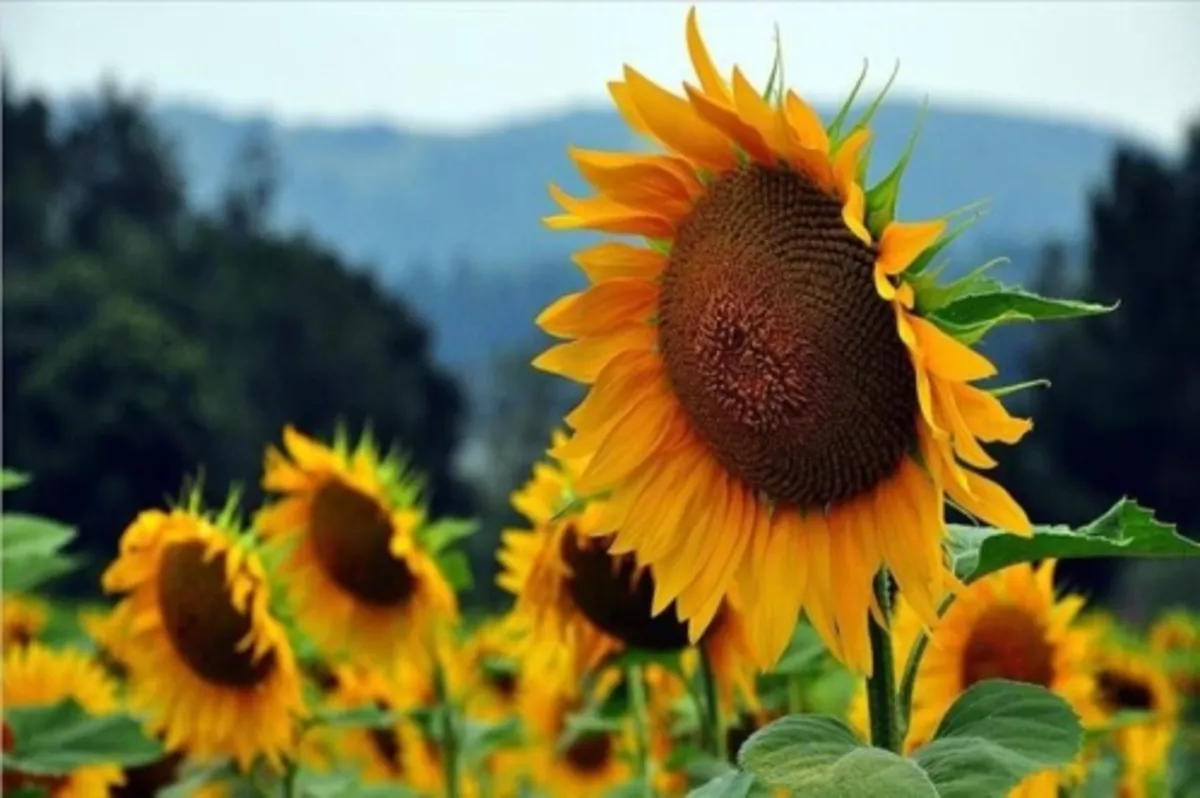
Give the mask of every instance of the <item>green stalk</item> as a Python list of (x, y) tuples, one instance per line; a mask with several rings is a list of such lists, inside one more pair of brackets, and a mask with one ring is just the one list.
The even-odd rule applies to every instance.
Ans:
[[(915, 683), (921, 661), (930, 640), (928, 632), (922, 630), (907, 658), (899, 689), (898, 700), (899, 722), (899, 732), (901, 739), (905, 738), (910, 724), (913, 695), (915, 688)], [(943, 616), (955, 598), (949, 594), (938, 608), (938, 617)]]
[(628, 667), (627, 674), (630, 702), (632, 707), (636, 738), (636, 761), (637, 777), (641, 793), (646, 798), (653, 798), (650, 768), (649, 722), (643, 670), (641, 665), (633, 664)]
[[(900, 753), (901, 743), (898, 720), (893, 648), (890, 629), (877, 624), (875, 618), (868, 619), (872, 658), (872, 676), (867, 679), (866, 689), (869, 707), (871, 740), (872, 745), (896, 753)], [(888, 572), (882, 568), (875, 578), (874, 587), (875, 595), (885, 623), (889, 627), (891, 613)]]
[(459, 793), (458, 774), (458, 755), (454, 713), (453, 708), (447, 698), (444, 673), (439, 662), (435, 670), (435, 690), (438, 701), (442, 736), (441, 747), (447, 798), (458, 798)]
[(710, 738), (713, 742), (713, 748), (712, 753), (721, 761), (725, 762), (729, 760), (729, 753), (727, 749), (727, 737), (720, 706), (718, 685), (710, 659), (704, 647), (700, 645), (699, 650), (701, 661), (705, 695), (705, 707), (706, 713), (705, 722)]

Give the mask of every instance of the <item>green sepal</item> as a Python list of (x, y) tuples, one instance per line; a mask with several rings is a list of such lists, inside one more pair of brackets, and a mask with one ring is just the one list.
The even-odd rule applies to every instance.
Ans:
[(897, 61), (894, 67), (893, 71), (883, 87), (875, 98), (849, 129), (847, 136), (851, 135), (859, 130), (867, 127), (881, 106), (886, 96), (893, 84), (899, 72), (899, 61)]
[(1011, 320), (1024, 319), (1039, 321), (1061, 320), (1106, 314), (1118, 308), (1119, 304), (1107, 305), (1073, 300), (1044, 297), (1022, 289), (995, 284), (984, 290), (975, 289), (961, 294), (952, 301), (936, 309), (933, 314), (937, 322), (943, 321), (958, 325), (972, 325), (1006, 316)]
[(923, 316), (931, 314), (964, 296), (998, 290), (1003, 285), (986, 274), (994, 267), (1012, 262), (1006, 257), (997, 257), (988, 261), (962, 277), (944, 285), (938, 283), (937, 279), (944, 266), (919, 276), (914, 282), (914, 290), (916, 294), (916, 311)]
[(827, 134), (830, 140), (830, 158), (834, 157), (844, 139), (841, 135), (841, 129), (860, 90), (867, 74), (868, 62), (864, 59), (863, 68), (850, 93), (827, 129)]
[(866, 226), (874, 239), (878, 240), (887, 226), (894, 220), (903, 176), (913, 153), (928, 111), (928, 99), (921, 106), (916, 124), (900, 157), (889, 173), (873, 187), (866, 192)]
[[(903, 273), (905, 280), (913, 284), (914, 290), (920, 291), (937, 277), (944, 265), (930, 275), (924, 282), (913, 279), (925, 272), (933, 262), (934, 258), (982, 217), (983, 213), (979, 212), (970, 216), (945, 233), (933, 244), (921, 253)], [(986, 203), (979, 201), (946, 215), (948, 219), (979, 207)]]
[(665, 240), (646, 238), (646, 242), (649, 248), (660, 254), (669, 255), (671, 251), (671, 242)]
[(474, 587), (474, 579), (469, 560), (465, 552), (460, 549), (447, 550), (437, 554), (436, 561), (446, 580), (456, 592), (469, 591)]
[(769, 104), (773, 104), (777, 107), (782, 107), (786, 91), (786, 84), (784, 78), (784, 69), (781, 36), (778, 24), (775, 25), (775, 53), (771, 69), (763, 95), (763, 99)]
[(1049, 379), (1039, 378), (1025, 381), (1006, 386), (989, 389), (989, 391), (993, 396), (1000, 398), (1028, 389), (1038, 387), (1050, 387), (1051, 383)]

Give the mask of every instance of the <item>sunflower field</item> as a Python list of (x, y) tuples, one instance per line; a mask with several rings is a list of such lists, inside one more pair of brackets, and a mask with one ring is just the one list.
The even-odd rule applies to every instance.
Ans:
[[(1138, 630), (1055, 583), (1059, 562), (1084, 558), (1200, 558), (1200, 547), (1130, 498), (1083, 526), (1038, 526), (988, 470), (997, 465), (985, 444), (1018, 445), (1034, 422), (1010, 413), (1006, 398), (1035, 384), (1005, 384), (977, 345), (997, 325), (1120, 314), (1119, 306), (1045, 297), (993, 278), (989, 262), (955, 280), (943, 279), (945, 248), (972, 226), (974, 207), (917, 222), (896, 217), (911, 147), (873, 186), (865, 180), (878, 97), (853, 116), (858, 87), (829, 121), (787, 86), (780, 54), (764, 86), (715, 66), (691, 11), (685, 41), (696, 76), (674, 94), (629, 67), (608, 88), (626, 124), (656, 146), (639, 152), (570, 151), (593, 196), (550, 190), (560, 209), (545, 225), (606, 236), (574, 257), (590, 286), (551, 303), (535, 322), (557, 341), (531, 364), (587, 388), (510, 502), (524, 524), (503, 531), (495, 558), (508, 612), (476, 616), (461, 601), (473, 575), (464, 549), (480, 522), (434, 512), (426, 477), (404, 449), (376, 437), (362, 418), (326, 440), (290, 424), (262, 446), (261, 501), (251, 506), (237, 490), (213, 506), (200, 479), (181, 473), (179, 495), (130, 517), (99, 584), (108, 602), (78, 606), (51, 599), (47, 585), (75, 568), (72, 527), (35, 514), (3, 514), (3, 791), (10, 796), (245, 796), (514, 798), (524, 796), (744, 798), (759, 795), (975, 798), (981, 796), (1169, 798), (1200, 795), (1200, 616), (1173, 610)], [(39, 478), (10, 468), (3, 472), (4, 497)]]

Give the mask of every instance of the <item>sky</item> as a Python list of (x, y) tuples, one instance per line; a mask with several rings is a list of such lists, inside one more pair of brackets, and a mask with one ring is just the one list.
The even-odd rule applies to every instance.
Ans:
[[(619, 77), (624, 62), (672, 88), (691, 76), (683, 33), (688, 3), (658, 2), (410, 2), (175, 0), (98, 1), (8, 0), (0, 4), (0, 40), (15, 87), (61, 95), (94, 89), (105, 75), (160, 100), (200, 103), (239, 113), (269, 113), (284, 122), (384, 122), (430, 130), (459, 131), (489, 127), (518, 118), (607, 103), (606, 82)], [(869, 58), (868, 87), (880, 87), (899, 59), (900, 71), (892, 92), (938, 104), (1017, 111), (1106, 124), (1169, 146), (1180, 143), (1186, 122), (1200, 117), (1200, 2), (1091, 2), (1063, 0), (1052, 2), (865, 2), (846, 0), (836, 3), (698, 3), (698, 15), (713, 56), (726, 70), (738, 62), (754, 82), (765, 80), (773, 54), (775, 24), (779, 25), (789, 86), (816, 102), (840, 100)]]

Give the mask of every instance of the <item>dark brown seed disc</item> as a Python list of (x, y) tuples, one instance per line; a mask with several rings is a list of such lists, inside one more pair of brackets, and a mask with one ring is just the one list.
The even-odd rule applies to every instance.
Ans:
[(1026, 612), (1017, 607), (996, 605), (979, 617), (970, 633), (962, 654), (961, 677), (964, 689), (986, 679), (1004, 679), (1049, 687), (1054, 679), (1054, 652), (1045, 638), (1044, 627)]
[(657, 616), (651, 617), (654, 584), (648, 570), (634, 579), (635, 563), (630, 555), (614, 557), (607, 553), (608, 540), (585, 539), (568, 528), (562, 542), (561, 554), (572, 573), (568, 583), (568, 590), (578, 610), (601, 630), (631, 647), (659, 651), (682, 649), (688, 645), (687, 626), (677, 621), (674, 604)]
[(580, 736), (566, 751), (564, 755), (567, 762), (577, 771), (588, 773), (592, 773), (602, 770), (609, 762), (613, 754), (613, 748), (611, 736), (601, 733), (588, 733)]
[(679, 229), (663, 279), (659, 323), (659, 343), (670, 381), (693, 427), (726, 469), (759, 491), (802, 507), (820, 507), (865, 493), (891, 475), (915, 438), (917, 408), (912, 363), (897, 333), (893, 310), (877, 295), (872, 278), (876, 252), (856, 238), (842, 221), (841, 206), (798, 173), (751, 166), (718, 177)]
[(310, 518), (310, 536), (318, 559), (329, 578), (345, 591), (364, 603), (381, 607), (396, 606), (411, 598), (416, 586), (415, 576), (404, 562), (395, 558), (389, 551), (392, 534), (392, 525), (386, 508), (362, 493), (338, 481), (329, 481), (317, 490), (312, 499)]
[(1155, 702), (1153, 693), (1146, 683), (1129, 677), (1114, 670), (1104, 669), (1097, 674), (1096, 681), (1098, 696), (1101, 705), (1110, 712), (1122, 710), (1132, 710), (1145, 711), (1154, 709)]
[(249, 687), (263, 682), (275, 668), (274, 653), (269, 653), (255, 661), (251, 651), (239, 647), (251, 629), (251, 619), (234, 608), (226, 578), (226, 554), (221, 554), (205, 562), (205, 545), (199, 541), (170, 544), (162, 553), (158, 583), (159, 604), (165, 630), (175, 650), (194, 672), (209, 682), (232, 687)]
[(160, 759), (144, 765), (128, 768), (124, 772), (124, 784), (110, 787), (110, 798), (145, 798), (156, 795), (161, 791), (177, 782), (181, 764), (183, 760), (183, 754), (177, 752), (168, 754)]

